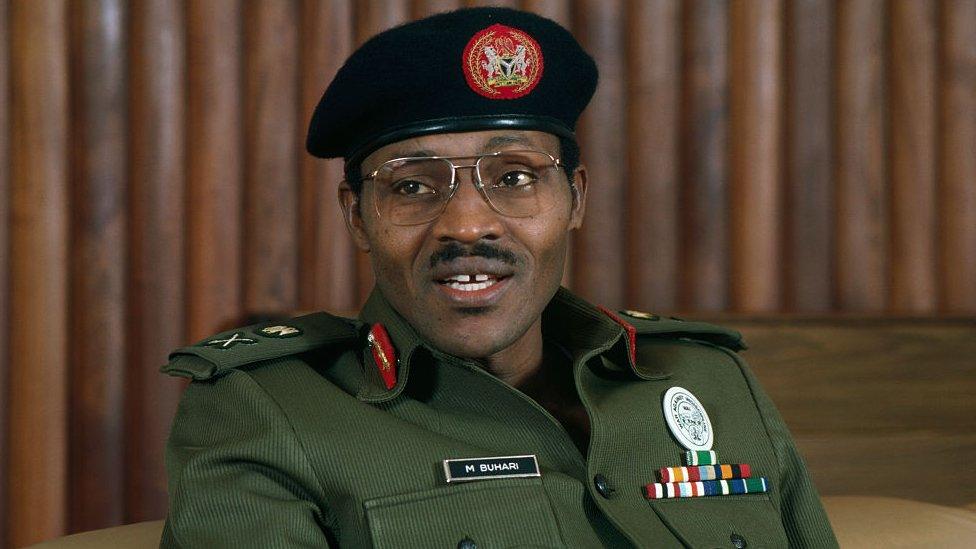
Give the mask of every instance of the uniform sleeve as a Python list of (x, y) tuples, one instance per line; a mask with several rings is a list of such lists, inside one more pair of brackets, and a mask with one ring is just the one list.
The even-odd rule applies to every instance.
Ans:
[(274, 548), (329, 547), (329, 537), (324, 513), (314, 501), (322, 501), (318, 482), (296, 435), (281, 409), (246, 372), (235, 371), (218, 379), (191, 383), (184, 394), (174, 421), (166, 452), (169, 495), (169, 510), (161, 544), (165, 548), (227, 548), (259, 547)]
[(790, 547), (803, 548), (817, 548), (838, 547), (837, 542), (816, 488), (809, 476), (805, 462), (796, 448), (791, 435), (774, 404), (764, 391), (750, 369), (738, 355), (730, 352), (734, 356), (746, 378), (763, 419), (767, 431), (771, 438), (779, 465), (778, 489), (781, 495), (781, 513), (783, 525), (790, 541)]

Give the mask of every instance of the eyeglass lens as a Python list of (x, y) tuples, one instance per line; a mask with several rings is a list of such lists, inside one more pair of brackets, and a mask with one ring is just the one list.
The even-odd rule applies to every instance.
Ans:
[[(378, 214), (396, 225), (412, 225), (431, 221), (440, 215), (455, 191), (452, 184), (453, 166), (463, 168), (472, 166), (437, 158), (410, 158), (390, 162), (382, 166), (375, 175), (376, 205)], [(553, 181), (557, 166), (554, 160), (547, 154), (535, 151), (511, 151), (500, 154), (481, 156), (476, 163), (477, 175), (480, 179), (482, 194), (492, 208), (504, 215), (514, 217), (526, 217), (544, 213), (560, 199), (559, 188)]]

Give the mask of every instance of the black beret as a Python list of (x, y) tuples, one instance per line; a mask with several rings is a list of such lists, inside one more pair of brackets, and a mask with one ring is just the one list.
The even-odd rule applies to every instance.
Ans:
[(348, 166), (357, 165), (366, 155), (387, 144), (420, 135), (504, 128), (541, 130), (563, 137), (573, 138), (576, 121), (595, 91), (598, 75), (594, 61), (567, 30), (551, 20), (529, 13), (503, 8), (473, 8), (444, 13), (398, 26), (376, 35), (356, 50), (339, 70), (316, 107), (311, 120), (306, 145), (310, 154), (324, 158), (345, 157)]

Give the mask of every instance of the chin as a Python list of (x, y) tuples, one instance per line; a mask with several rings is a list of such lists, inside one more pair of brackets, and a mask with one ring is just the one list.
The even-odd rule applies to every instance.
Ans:
[(437, 348), (446, 353), (458, 357), (470, 359), (478, 359), (488, 357), (506, 348), (518, 339), (517, 335), (505, 333), (503, 329), (494, 326), (477, 323), (473, 324), (462, 321), (454, 326), (449, 332), (440, 332), (437, 336), (429, 339)]

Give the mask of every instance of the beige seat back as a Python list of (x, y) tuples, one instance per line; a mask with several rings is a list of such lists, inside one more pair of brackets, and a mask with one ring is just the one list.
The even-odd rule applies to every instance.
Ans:
[(138, 523), (80, 533), (44, 542), (31, 547), (37, 549), (158, 549), (164, 524), (163, 520)]
[[(956, 508), (894, 498), (859, 496), (835, 496), (823, 498), (824, 504), (842, 548), (854, 549), (915, 547), (976, 547), (976, 513), (964, 508)], [(72, 535), (33, 546), (38, 549), (153, 549), (158, 548), (164, 521), (152, 521)]]

